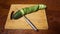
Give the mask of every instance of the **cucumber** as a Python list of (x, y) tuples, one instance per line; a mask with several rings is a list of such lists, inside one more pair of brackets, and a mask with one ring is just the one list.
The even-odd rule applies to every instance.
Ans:
[(23, 16), (24, 15), (34, 12), (38, 11), (36, 10), (41, 10), (46, 8), (46, 5), (42, 4), (39, 4), (34, 6), (23, 8), (19, 10), (14, 14), (12, 16), (13, 19), (17, 19)]

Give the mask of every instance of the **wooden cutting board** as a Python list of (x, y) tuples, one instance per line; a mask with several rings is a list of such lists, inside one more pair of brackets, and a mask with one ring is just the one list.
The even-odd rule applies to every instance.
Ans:
[[(32, 29), (30, 25), (25, 21), (24, 17), (20, 18), (16, 20), (11, 20), (10, 17), (12, 11), (15, 11), (16, 13), (16, 11), (21, 9), (22, 8), (28, 7), (36, 5), (37, 4), (12, 4), (10, 8), (10, 10), (6, 21), (5, 28), (6, 29)], [(38, 12), (31, 13), (26, 15), (27, 18), (30, 19), (31, 22), (35, 25), (37, 29), (48, 29), (48, 25), (46, 15), (45, 9), (41, 10), (36, 11)]]

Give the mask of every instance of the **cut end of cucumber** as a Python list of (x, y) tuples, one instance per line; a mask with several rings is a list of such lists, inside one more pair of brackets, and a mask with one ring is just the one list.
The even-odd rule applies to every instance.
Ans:
[(39, 4), (39, 9), (45, 9), (47, 6), (44, 4)]

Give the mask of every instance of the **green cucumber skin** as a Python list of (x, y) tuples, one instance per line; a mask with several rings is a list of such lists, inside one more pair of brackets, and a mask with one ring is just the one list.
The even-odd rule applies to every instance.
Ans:
[(12, 16), (13, 19), (17, 19), (23, 16), (22, 15), (22, 14), (20, 10), (19, 10), (14, 14)]
[(34, 12), (38, 10), (38, 6), (33, 6), (29, 7), (23, 8), (23, 10), (25, 14), (24, 15)]
[[(39, 5), (35, 5), (37, 6), (33, 6), (24, 8), (21, 9), (24, 11), (24, 15), (34, 12), (36, 12), (38, 10), (45, 9), (46, 7), (47, 6), (43, 7), (42, 7)], [(15, 19), (17, 19), (23, 16), (21, 11), (19, 10), (14, 14), (13, 14), (12, 18)], [(40, 7), (39, 8), (39, 6), (40, 6)]]

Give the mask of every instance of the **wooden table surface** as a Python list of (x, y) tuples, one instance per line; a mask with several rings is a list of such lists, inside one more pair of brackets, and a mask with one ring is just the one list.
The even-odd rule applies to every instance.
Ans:
[[(60, 32), (59, 33), (60, 29), (60, 0), (0, 0), (0, 34), (59, 34)], [(43, 3), (47, 5), (46, 13), (48, 22), (49, 28), (48, 30), (39, 30), (38, 32), (33, 30), (17, 30), (19, 29), (11, 30), (6, 29), (8, 30), (4, 29), (4, 28), (6, 21), (6, 20), (10, 7), (11, 4), (31, 4), (34, 3), (32, 4), (39, 3)]]

